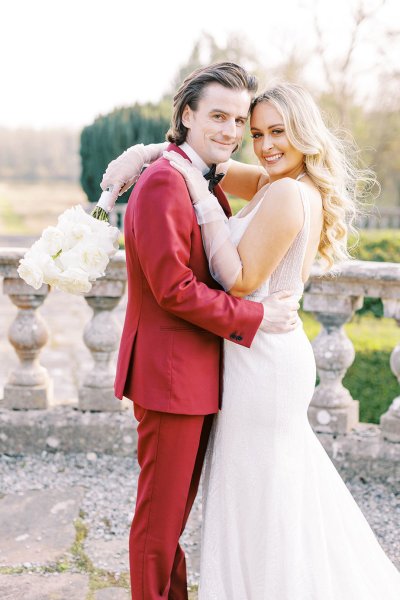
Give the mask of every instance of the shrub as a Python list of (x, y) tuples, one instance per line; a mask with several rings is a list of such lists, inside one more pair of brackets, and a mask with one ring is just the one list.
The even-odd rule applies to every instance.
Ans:
[[(136, 105), (132, 107), (117, 109), (107, 115), (98, 117), (93, 124), (84, 128), (81, 133), (80, 150), (82, 167), (81, 178), (81, 184), (90, 202), (97, 202), (101, 192), (100, 185), (103, 173), (109, 162), (115, 158), (130, 146), (139, 143), (150, 143), (163, 141), (169, 126), (169, 119), (164, 115), (159, 107), (151, 105)], [(119, 198), (117, 202), (127, 202), (132, 190), (128, 190)]]
[[(398, 262), (400, 257), (400, 236), (398, 230), (361, 230), (359, 233), (359, 241), (355, 247), (351, 252), (355, 259), (361, 260), (383, 262)], [(354, 242), (354, 238), (350, 240), (350, 247)]]
[(365, 350), (357, 352), (355, 360), (353, 364), (349, 369), (343, 381), (344, 386), (348, 388), (353, 398), (360, 401), (360, 421), (364, 422), (379, 423), (379, 419), (388, 408), (396, 396), (400, 395), (399, 385), (395, 377), (391, 371), (389, 363), (391, 351), (373, 351)]

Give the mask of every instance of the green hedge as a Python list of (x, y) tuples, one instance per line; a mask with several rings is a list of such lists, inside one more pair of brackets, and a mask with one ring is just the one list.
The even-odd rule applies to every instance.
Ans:
[(360, 421), (365, 422), (378, 423), (381, 416), (387, 410), (394, 398), (400, 395), (399, 384), (390, 369), (389, 363), (391, 351), (360, 351), (359, 349), (353, 364), (348, 371), (343, 381), (344, 386), (348, 388), (353, 398), (360, 401)]
[[(359, 233), (359, 241), (355, 247), (351, 252), (354, 257), (360, 260), (383, 262), (400, 262), (400, 235), (399, 230), (383, 230), (361, 230)], [(350, 245), (354, 242), (354, 238), (350, 240)]]
[[(103, 173), (109, 162), (115, 158), (130, 146), (140, 142), (145, 144), (164, 141), (166, 133), (169, 127), (169, 120), (156, 105), (136, 105), (131, 107), (118, 109), (107, 115), (98, 117), (93, 124), (84, 128), (81, 133), (80, 150), (82, 170), (81, 175), (81, 185), (90, 202), (97, 202), (101, 192), (100, 185)], [(127, 202), (131, 191), (131, 189), (119, 198), (118, 202)]]

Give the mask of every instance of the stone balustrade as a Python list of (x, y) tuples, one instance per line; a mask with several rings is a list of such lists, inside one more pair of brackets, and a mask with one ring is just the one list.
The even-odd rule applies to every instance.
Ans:
[[(9, 330), (9, 339), (19, 358), (19, 363), (11, 373), (4, 389), (4, 407), (11, 409), (45, 409), (51, 404), (52, 390), (52, 382), (46, 370), (39, 362), (40, 351), (47, 341), (48, 335), (47, 328), (38, 310), (49, 292), (49, 286), (45, 284), (38, 290), (33, 289), (18, 276), (17, 269), (19, 262), (27, 249), (21, 248), (1, 248), (0, 253), (0, 274), (3, 278), (3, 293), (8, 295), (18, 309), (16, 317)], [(85, 376), (84, 380), (78, 391), (78, 406), (81, 410), (104, 411), (115, 411), (121, 409), (121, 402), (115, 398), (113, 390), (114, 374), (111, 366), (111, 359), (118, 347), (120, 336), (120, 331), (112, 312), (124, 294), (126, 282), (125, 253), (120, 251), (111, 260), (107, 268), (105, 276), (94, 282), (91, 290), (82, 298), (82, 302), (86, 301), (93, 310), (92, 318), (83, 331), (83, 338), (93, 357), (93, 367)]]
[[(309, 410), (309, 419), (313, 429), (322, 434), (346, 434), (359, 425), (358, 402), (343, 385), (342, 381), (355, 356), (354, 348), (342, 326), (352, 319), (355, 311), (361, 307), (365, 296), (382, 298), (385, 316), (394, 319), (400, 326), (400, 264), (352, 261), (342, 265), (340, 271), (334, 276), (321, 274), (318, 267), (314, 267), (304, 293), (304, 310), (313, 313), (323, 327), (313, 343), (319, 379)], [(16, 269), (25, 250), (21, 248), (2, 248), (0, 252), (0, 274), (3, 278), (3, 292), (9, 296), (18, 309), (16, 317), (9, 330), (9, 339), (17, 354), (16, 366), (4, 387), (4, 407), (8, 409), (45, 409), (51, 405), (52, 383), (46, 370), (40, 365), (39, 354), (47, 339), (47, 328), (38, 310), (50, 290), (45, 284), (38, 290), (32, 289), (19, 278)], [(84, 299), (93, 310), (93, 315), (83, 332), (83, 339), (93, 358), (92, 368), (86, 374), (79, 390), (77, 407), (82, 411), (119, 411), (122, 404), (115, 399), (113, 391), (114, 372), (110, 362), (119, 344), (120, 332), (112, 313), (125, 291), (126, 276), (124, 252), (119, 252), (110, 262), (105, 276), (97, 281)], [(386, 440), (400, 443), (400, 392), (381, 419), (381, 431)], [(392, 352), (390, 363), (391, 369), (400, 382), (400, 343)]]
[[(355, 311), (362, 307), (364, 296), (382, 298), (385, 317), (392, 318), (400, 325), (400, 265), (392, 263), (381, 263), (362, 261), (351, 261), (342, 265), (337, 275), (322, 275), (318, 267), (314, 267), (305, 289), (303, 305), (304, 310), (312, 312), (322, 325), (322, 329), (313, 342), (317, 371), (320, 381), (315, 390), (309, 409), (309, 420), (315, 431), (329, 433), (347, 433), (359, 423), (358, 403), (343, 386), (342, 381), (355, 356), (354, 347), (344, 331), (343, 325), (352, 319)], [(400, 396), (394, 400), (389, 409), (381, 418), (382, 435), (389, 441), (400, 442)], [(400, 382), (400, 343), (393, 351), (391, 357), (391, 369)]]

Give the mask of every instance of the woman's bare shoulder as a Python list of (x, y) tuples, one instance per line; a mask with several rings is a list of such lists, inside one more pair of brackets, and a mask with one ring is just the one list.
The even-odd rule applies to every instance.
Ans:
[(302, 226), (304, 218), (302, 203), (300, 197), (300, 193), (297, 181), (289, 177), (285, 177), (271, 183), (270, 185), (266, 186), (265, 193), (263, 197), (263, 204), (260, 208), (260, 218), (276, 224), (276, 226), (281, 226), (283, 222), (286, 228), (297, 232)]

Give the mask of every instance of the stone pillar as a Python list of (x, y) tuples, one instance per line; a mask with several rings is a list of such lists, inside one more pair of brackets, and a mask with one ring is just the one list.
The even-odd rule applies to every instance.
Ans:
[(351, 319), (355, 310), (362, 307), (362, 297), (346, 296), (341, 296), (325, 293), (304, 293), (304, 310), (313, 312), (318, 320), (322, 325), (322, 330), (312, 343), (320, 382), (316, 388), (308, 411), (309, 421), (315, 431), (331, 433), (346, 433), (359, 423), (359, 401), (353, 400), (348, 390), (342, 385), (342, 380), (355, 358), (354, 346), (345, 333), (343, 325)]
[[(393, 401), (387, 412), (382, 415), (380, 421), (383, 436), (386, 439), (393, 442), (400, 442), (400, 394)], [(384, 311), (384, 316), (390, 318), (394, 318), (400, 327), (400, 300), (394, 299), (383, 299)], [(390, 362), (391, 369), (400, 384), (400, 342), (394, 349), (391, 355)]]
[(111, 360), (118, 346), (120, 338), (120, 331), (117, 323), (111, 311), (116, 307), (124, 293), (126, 276), (124, 253), (118, 253), (110, 262), (107, 268), (106, 275), (95, 282), (90, 292), (84, 297), (93, 310), (92, 318), (85, 328), (83, 338), (93, 357), (94, 363), (92, 370), (86, 374), (82, 385), (79, 390), (79, 406), (80, 410), (103, 411), (117, 411), (122, 409), (122, 403), (114, 396), (114, 384), (115, 374), (111, 366)]
[(6, 277), (3, 283), (3, 290), (18, 308), (17, 315), (9, 330), (9, 339), (15, 350), (20, 360), (20, 364), (12, 371), (4, 388), (4, 407), (11, 409), (43, 409), (47, 408), (52, 395), (52, 384), (47, 371), (39, 362), (39, 355), (42, 347), (48, 342), (48, 331), (45, 322), (37, 311), (38, 307), (43, 303), (49, 291), (49, 286), (44, 283), (39, 290), (35, 290), (20, 278)]

